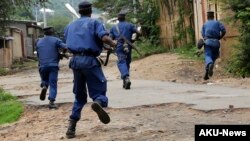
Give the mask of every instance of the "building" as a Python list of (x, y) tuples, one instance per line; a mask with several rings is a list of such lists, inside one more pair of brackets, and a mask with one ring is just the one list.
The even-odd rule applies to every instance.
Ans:
[(5, 37), (0, 38), (0, 67), (4, 67), (9, 68), (15, 60), (19, 60), (23, 58), (32, 57), (34, 57), (35, 46), (35, 42), (36, 40), (42, 32), (42, 28), (36, 25), (36, 22), (30, 21), (11, 21), (8, 26)]

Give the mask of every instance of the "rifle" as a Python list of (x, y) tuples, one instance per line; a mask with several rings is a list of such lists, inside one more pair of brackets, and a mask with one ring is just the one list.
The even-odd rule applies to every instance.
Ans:
[(60, 60), (63, 60), (63, 58), (69, 59), (69, 55), (65, 53), (69, 50), (62, 48), (58, 50), (58, 56)]
[(133, 49), (141, 56), (142, 56), (138, 49), (125, 37), (122, 35), (121, 34), (119, 39), (123, 39), (126, 43), (132, 47), (132, 49)]
[(119, 29), (118, 24), (115, 26), (118, 33), (120, 34), (118, 40), (120, 39), (124, 40), (127, 44), (131, 46), (133, 50), (134, 49), (140, 56), (142, 56), (139, 51), (124, 35), (122, 35)]
[(104, 49), (108, 50), (107, 51), (107, 54), (105, 62), (103, 63), (105, 67), (106, 66), (107, 66), (109, 60), (110, 54), (114, 52), (114, 49), (109, 46), (106, 44), (104, 44)]

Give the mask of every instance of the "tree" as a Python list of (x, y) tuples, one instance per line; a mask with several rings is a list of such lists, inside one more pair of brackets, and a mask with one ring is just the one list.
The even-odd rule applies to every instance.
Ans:
[(226, 3), (228, 7), (226, 8), (228, 8), (235, 12), (234, 19), (240, 23), (240, 30), (241, 34), (239, 38), (240, 42), (240, 44), (241, 45), (237, 46), (237, 50), (236, 53), (231, 62), (230, 71), (238, 75), (240, 75), (244, 77), (246, 76), (250, 76), (250, 54), (249, 56), (250, 48), (250, 4), (250, 0), (224, 0)]
[(156, 26), (156, 22), (159, 17), (160, 13), (157, 1), (153, 0), (144, 0), (140, 4), (139, 0), (99, 0), (95, 2), (94, 1), (94, 6), (101, 9), (101, 10), (105, 11), (109, 14), (109, 18), (116, 17), (119, 12), (123, 12), (127, 13), (127, 20), (128, 20), (134, 23), (142, 26), (143, 36), (149, 39), (152, 43), (156, 44), (159, 43), (159, 28), (157, 24)]
[(69, 24), (71, 19), (69, 17), (65, 17), (65, 16), (60, 15), (55, 18), (51, 18), (48, 22), (48, 25), (53, 26), (55, 30), (55, 35), (61, 38), (63, 37), (64, 30), (65, 26)]
[(5, 34), (6, 28), (6, 27), (8, 23), (17, 12), (18, 10), (20, 13), (20, 9), (23, 9), (27, 11), (29, 10), (30, 6), (34, 4), (35, 0), (1, 0), (0, 3), (0, 36), (3, 36)]

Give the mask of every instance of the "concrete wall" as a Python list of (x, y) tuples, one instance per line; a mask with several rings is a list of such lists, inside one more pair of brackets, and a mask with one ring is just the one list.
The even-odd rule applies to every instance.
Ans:
[[(193, 37), (191, 37), (187, 30), (185, 32), (179, 33), (178, 34), (177, 24), (181, 24), (182, 29), (192, 28), (194, 27), (193, 20), (194, 19), (189, 17), (193, 17), (192, 13), (193, 5), (189, 0), (183, 0), (183, 4), (187, 9), (181, 10), (184, 11), (183, 17), (184, 15), (184, 20), (182, 23), (178, 23), (181, 18), (180, 17), (180, 8), (178, 2), (175, 0), (158, 0), (158, 3), (160, 7), (160, 17), (157, 24), (160, 26), (160, 36), (161, 44), (169, 48), (175, 48), (175, 47), (184, 45), (190, 42)], [(185, 34), (186, 38), (178, 39), (175, 38), (179, 36), (179, 34)]]
[[(11, 37), (13, 37), (13, 40), (11, 40), (7, 41), (5, 46), (0, 48), (0, 67), (11, 67), (12, 64), (14, 60), (19, 60), (24, 57), (25, 58), (29, 56), (33, 57), (35, 56), (33, 52), (34, 52), (35, 41), (40, 34), (39, 31), (40, 33), (41, 28), (31, 25), (32, 22), (20, 21), (14, 21), (9, 24), (9, 28), (6, 33), (6, 36)], [(29, 32), (33, 34), (28, 35), (28, 30), (30, 30)]]
[[(0, 67), (4, 68), (8, 68), (11, 67), (13, 60), (13, 40), (1, 39), (0, 42), (1, 42), (0, 53)], [(10, 29), (8, 29), (6, 33), (8, 35), (10, 35)]]

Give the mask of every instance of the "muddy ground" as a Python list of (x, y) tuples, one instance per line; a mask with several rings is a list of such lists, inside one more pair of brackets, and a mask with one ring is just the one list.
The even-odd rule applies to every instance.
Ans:
[[(110, 124), (105, 125), (100, 122), (95, 114), (91, 109), (89, 104), (86, 105), (82, 113), (82, 118), (77, 125), (76, 138), (70, 140), (99, 141), (97, 140), (108, 141), (194, 141), (194, 124), (249, 124), (250, 120), (250, 109), (223, 109), (211, 111), (201, 111), (192, 109), (191, 105), (187, 105), (183, 103), (167, 103), (155, 105), (145, 105), (136, 107), (119, 109), (107, 108), (108, 113), (110, 114), (111, 120)], [(165, 53), (163, 54), (153, 55), (137, 61), (133, 61), (131, 65), (131, 79), (164, 80), (179, 83), (183, 83), (211, 85), (221, 85), (233, 87), (250, 88), (250, 79), (235, 78), (224, 73), (223, 67), (223, 62), (218, 61), (213, 78), (206, 82), (202, 79), (204, 72), (203, 62), (185, 59), (175, 54)], [(25, 105), (25, 111), (19, 121), (13, 123), (0, 126), (0, 141), (45, 141), (68, 140), (65, 136), (68, 122), (68, 117), (71, 111), (72, 103), (60, 104), (58, 110), (49, 110), (47, 106), (35, 106)], [(112, 58), (108, 67), (104, 67), (104, 71), (108, 79), (115, 78), (119, 79), (119, 74), (114, 61)], [(59, 73), (72, 73), (65, 64)], [(16, 76), (30, 75), (30, 70), (25, 72), (17, 73)]]

